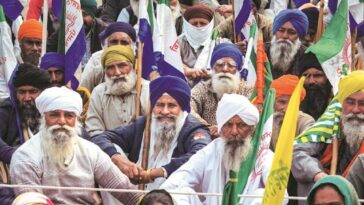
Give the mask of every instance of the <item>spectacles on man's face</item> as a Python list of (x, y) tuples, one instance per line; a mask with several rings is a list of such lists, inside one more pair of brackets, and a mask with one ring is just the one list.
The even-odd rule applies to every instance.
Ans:
[(35, 44), (37, 47), (41, 47), (42, 45), (42, 41), (40, 40), (24, 39), (23, 42), (25, 45), (29, 46), (33, 46)]

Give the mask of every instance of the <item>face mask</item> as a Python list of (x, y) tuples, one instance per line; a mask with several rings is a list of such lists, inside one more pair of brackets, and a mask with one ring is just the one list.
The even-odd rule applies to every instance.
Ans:
[(183, 18), (183, 32), (185, 35), (189, 43), (195, 50), (204, 45), (204, 44), (211, 36), (213, 30), (214, 20), (212, 19), (209, 24), (203, 27), (199, 27), (199, 28), (192, 25), (187, 21)]

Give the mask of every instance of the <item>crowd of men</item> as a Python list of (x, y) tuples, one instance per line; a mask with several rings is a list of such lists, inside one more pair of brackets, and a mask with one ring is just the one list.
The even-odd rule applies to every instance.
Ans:
[[(0, 77), (0, 183), (19, 185), (26, 185), (13, 188), (0, 187), (0, 204), (117, 204), (220, 205), (223, 198), (214, 196), (197, 196), (195, 192), (223, 193), (225, 184), (232, 180), (231, 171), (238, 172), (253, 150), (253, 137), (262, 114), (260, 108), (253, 104), (251, 99), (255, 86), (246, 84), (242, 71), (248, 44), (246, 39), (235, 38), (232, 6), (225, 0), (173, 0), (169, 1), (177, 36), (185, 78), (167, 75), (138, 80), (137, 69), (137, 58), (139, 0), (104, 0), (98, 8), (96, 0), (80, 0), (86, 37), (86, 52), (80, 63), (79, 87), (73, 90), (65, 78), (65, 56), (57, 52), (60, 21), (52, 11), (51, 3), (48, 17), (42, 14), (43, 0), (29, 0), (24, 19), (13, 36), (14, 52), (19, 63), (9, 82)], [(270, 85), (275, 91), (275, 96), (271, 142), (262, 167), (262, 173), (258, 176), (259, 186), (250, 186), (248, 180), (241, 194), (263, 195), (278, 141), (282, 125), (290, 99), (301, 77), (305, 77), (304, 88), (300, 94), (300, 102), (296, 133), (290, 137), (295, 138), (317, 124), (332, 100), (336, 100), (342, 107), (338, 128), (340, 133), (336, 153), (332, 152), (334, 144), (313, 141), (294, 145), (292, 165), (286, 195), (307, 197), (307, 201), (285, 200), (282, 204), (359, 204), (358, 198), (364, 198), (364, 76), (364, 34), (357, 32), (356, 53), (352, 68), (339, 82), (337, 96), (333, 92), (333, 85), (319, 60), (314, 53), (305, 50), (314, 43), (319, 19), (320, 4), (314, 0), (295, 9), (295, 5), (276, 13), (270, 10), (268, 1), (250, 0), (259, 31), (263, 34), (264, 48), (271, 66), (272, 81)], [(151, 191), (147, 194), (132, 192), (97, 192), (90, 189), (95, 187), (114, 189), (144, 189)], [(46, 53), (41, 57), (43, 18), (48, 18)], [(240, 197), (239, 202), (243, 204), (261, 204), (261, 198)], [(38, 186), (82, 187), (86, 190), (43, 189)], [(329, 176), (333, 155), (337, 154), (336, 176)], [(171, 195), (167, 192), (184, 192), (185, 195)], [(215, 41), (211, 37), (214, 33), (218, 35)], [(332, 117), (330, 122), (335, 123), (336, 118)], [(8, 19), (8, 24), (16, 24)]]

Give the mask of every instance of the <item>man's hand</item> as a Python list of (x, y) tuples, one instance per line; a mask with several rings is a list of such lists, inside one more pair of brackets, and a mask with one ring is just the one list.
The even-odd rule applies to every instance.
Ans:
[(128, 176), (131, 182), (135, 184), (138, 184), (141, 179), (140, 173), (144, 170), (139, 166), (132, 162), (127, 159), (123, 158), (120, 154), (116, 154), (111, 157), (113, 162), (120, 170), (123, 173), (127, 176)]
[(140, 173), (140, 177), (141, 179), (139, 183), (141, 183), (145, 184), (153, 182), (156, 178), (163, 177), (164, 177), (164, 173), (162, 168), (154, 168), (152, 169), (146, 170), (142, 170)]
[(321, 172), (317, 173), (314, 177), (314, 182), (316, 182), (320, 179), (326, 176), (327, 176), (327, 174), (323, 172)]
[(216, 125), (213, 125), (209, 127), (209, 129), (212, 139), (214, 139), (218, 137), (218, 129)]
[(211, 77), (209, 71), (203, 68), (190, 68), (186, 66), (184, 68), (184, 72), (186, 77), (192, 80), (199, 79), (209, 79)]
[(232, 15), (233, 14), (233, 10), (232, 5), (222, 5), (220, 6), (215, 10), (219, 13), (226, 18)]
[(237, 45), (244, 56), (246, 54), (247, 48), (247, 44), (248, 44), (247, 40), (241, 40), (243, 41), (239, 41), (234, 44)]

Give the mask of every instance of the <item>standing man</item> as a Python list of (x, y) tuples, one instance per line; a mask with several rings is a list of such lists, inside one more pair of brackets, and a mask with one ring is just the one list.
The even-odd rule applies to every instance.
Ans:
[[(111, 158), (121, 171), (127, 175), (130, 179), (136, 183), (148, 183), (145, 188), (149, 190), (158, 188), (172, 173), (188, 160), (191, 156), (210, 142), (210, 136), (206, 126), (202, 124), (190, 114), (190, 89), (187, 83), (183, 80), (179, 78), (170, 76), (164, 76), (158, 78), (150, 83), (150, 98), (152, 111), (150, 131), (150, 140), (147, 171), (141, 168), (144, 138), (146, 127), (146, 117), (137, 118), (134, 123), (105, 132), (92, 138), (92, 141), (99, 145)], [(118, 153), (113, 143), (121, 147), (124, 153), (128, 154), (127, 158)]]
[[(10, 165), (10, 175), (12, 184), (41, 185), (84, 187), (87, 188), (99, 185), (105, 188), (122, 189), (134, 188), (127, 177), (119, 171), (106, 154), (101, 151), (96, 145), (80, 137), (81, 131), (81, 125), (77, 119), (82, 111), (82, 100), (79, 94), (65, 87), (53, 87), (44, 91), (36, 100), (36, 105), (42, 116), (40, 130), (38, 134), (24, 144), (15, 152)], [(67, 191), (31, 188), (15, 188), (15, 193), (19, 194), (30, 191), (34, 191), (42, 193), (49, 197), (56, 204), (94, 204), (92, 192), (82, 191)], [(113, 192), (112, 194), (124, 204), (134, 204), (138, 201), (132, 194), (126, 193), (119, 193)]]

